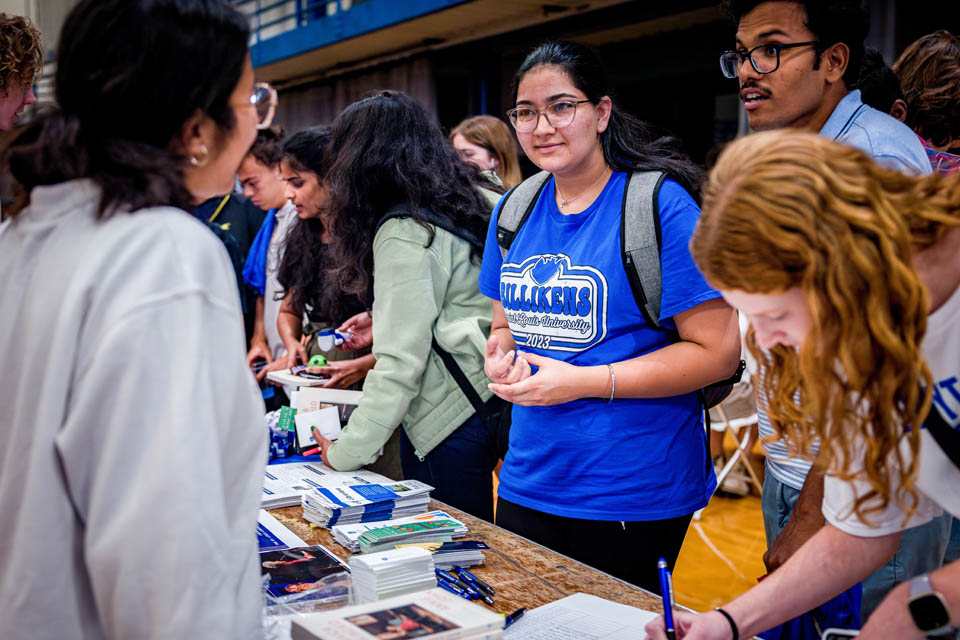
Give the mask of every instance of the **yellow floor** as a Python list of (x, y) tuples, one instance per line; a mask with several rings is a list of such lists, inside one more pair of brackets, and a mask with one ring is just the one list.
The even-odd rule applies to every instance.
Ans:
[(676, 600), (679, 604), (701, 611), (718, 607), (755, 585), (758, 577), (766, 573), (762, 560), (766, 545), (759, 497), (726, 498), (714, 496), (699, 521), (692, 521), (679, 556), (674, 573), (674, 588)]

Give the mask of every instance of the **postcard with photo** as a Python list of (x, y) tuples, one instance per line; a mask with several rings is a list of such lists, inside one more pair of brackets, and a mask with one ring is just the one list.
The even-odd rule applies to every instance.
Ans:
[(348, 573), (349, 569), (337, 558), (321, 545), (265, 552), (260, 554), (261, 573), (269, 576), (269, 592), (276, 597), (324, 588), (339, 582), (328, 579), (342, 573)]
[(349, 622), (380, 640), (404, 640), (410, 638), (419, 638), (432, 635), (459, 628), (459, 626), (419, 606), (410, 604), (357, 615), (345, 619)]

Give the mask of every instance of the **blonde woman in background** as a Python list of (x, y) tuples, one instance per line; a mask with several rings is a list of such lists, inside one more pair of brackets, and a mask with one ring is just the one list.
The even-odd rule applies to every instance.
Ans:
[(512, 188), (522, 181), (515, 140), (507, 125), (496, 117), (484, 115), (469, 118), (460, 123), (450, 134), (450, 140), (465, 163), (475, 166), (482, 171), (493, 171), (506, 189)]

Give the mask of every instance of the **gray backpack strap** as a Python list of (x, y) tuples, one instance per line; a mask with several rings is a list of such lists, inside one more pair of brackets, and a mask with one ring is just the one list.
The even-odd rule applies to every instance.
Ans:
[(536, 203), (551, 174), (547, 171), (543, 171), (527, 179), (512, 189), (505, 195), (498, 215), (497, 226), (497, 241), (500, 248), (501, 256), (505, 256), (519, 230), (528, 218)]
[(666, 174), (659, 171), (627, 173), (627, 183), (624, 189), (621, 222), (621, 241), (624, 267), (637, 303), (647, 322), (654, 328), (663, 329), (659, 321), (662, 291), (660, 254), (661, 234), (658, 200), (658, 193)]

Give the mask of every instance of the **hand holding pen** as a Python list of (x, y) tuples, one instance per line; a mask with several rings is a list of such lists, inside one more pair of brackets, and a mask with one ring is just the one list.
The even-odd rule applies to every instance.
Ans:
[(661, 558), (658, 562), (658, 568), (663, 605), (664, 615), (665, 630), (668, 640), (676, 640), (673, 619), (673, 592), (672, 577), (667, 564), (666, 560)]

